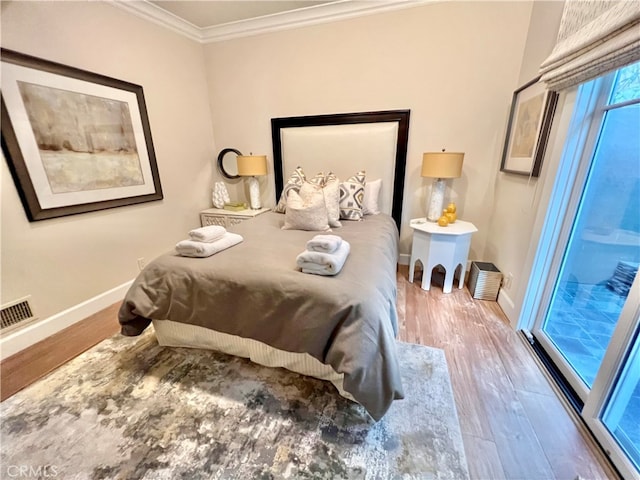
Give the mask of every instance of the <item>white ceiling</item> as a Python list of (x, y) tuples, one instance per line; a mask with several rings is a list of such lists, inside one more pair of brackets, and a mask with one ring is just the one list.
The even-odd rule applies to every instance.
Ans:
[(193, 1), (189, 0), (173, 1), (159, 0), (149, 2), (200, 28), (204, 28), (271, 15), (310, 7), (321, 4), (334, 3), (331, 1), (283, 1), (277, 0), (247, 1), (230, 1), (226, 0), (204, 1)]
[(303, 0), (292, 1), (274, 0), (111, 0), (112, 4), (148, 20), (161, 25), (202, 43), (207, 43), (280, 30), (340, 20), (348, 18), (415, 6), (447, 0), (337, 0), (325, 1)]

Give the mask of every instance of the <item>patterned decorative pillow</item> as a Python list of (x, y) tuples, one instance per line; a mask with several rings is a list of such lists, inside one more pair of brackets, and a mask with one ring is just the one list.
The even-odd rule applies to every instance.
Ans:
[(292, 173), (284, 186), (278, 203), (272, 211), (279, 213), (285, 213), (286, 209), (286, 205), (288, 194), (292, 191), (299, 192), (300, 188), (306, 179), (303, 169), (299, 165)]
[(294, 190), (290, 190), (287, 200), (285, 215), (285, 221), (282, 229), (317, 231), (326, 231), (330, 230), (328, 223), (327, 211), (324, 199), (324, 195), (321, 187), (306, 182), (300, 190), (300, 194)]
[[(326, 178), (327, 178), (324, 173), (325, 172), (318, 172), (312, 179), (308, 180), (308, 182), (321, 187), (324, 187), (326, 182)], [(328, 175), (332, 175), (331, 173)]]
[[(298, 166), (292, 173), (284, 186), (278, 203), (273, 211), (277, 213), (286, 213), (286, 204), (288, 195), (291, 190), (299, 193), (301, 187), (307, 179), (302, 167)], [(321, 186), (323, 186), (325, 176), (323, 172), (320, 172), (307, 182)]]
[(363, 170), (340, 184), (340, 198), (339, 202), (340, 210), (340, 219), (351, 220), (361, 220), (363, 216), (363, 210), (362, 210), (366, 180), (365, 179), (365, 171)]

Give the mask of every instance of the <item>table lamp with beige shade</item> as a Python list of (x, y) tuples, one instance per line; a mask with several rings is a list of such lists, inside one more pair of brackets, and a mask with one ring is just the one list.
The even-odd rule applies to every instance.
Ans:
[(259, 183), (257, 176), (267, 175), (267, 164), (266, 155), (237, 155), (238, 175), (248, 177), (250, 202), (251, 209), (260, 209), (261, 205)]
[(457, 178), (461, 176), (464, 153), (456, 152), (446, 152), (443, 148), (443, 152), (432, 152), (424, 153), (422, 162), (421, 177), (427, 177), (434, 178), (432, 186), (431, 195), (427, 202), (427, 220), (433, 222), (437, 222), (443, 211), (444, 200), (446, 185), (446, 179), (451, 178)]

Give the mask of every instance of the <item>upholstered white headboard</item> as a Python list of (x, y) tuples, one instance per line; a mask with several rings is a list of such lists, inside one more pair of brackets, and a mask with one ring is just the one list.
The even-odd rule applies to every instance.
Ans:
[(379, 204), (382, 211), (393, 216), (399, 229), (401, 216), (409, 122), (409, 110), (279, 118), (272, 119), (272, 134), (274, 153), (274, 170), (276, 185), (276, 199), (281, 195), (284, 180), (300, 165), (308, 176), (312, 176), (319, 172), (333, 172), (341, 180), (345, 180), (361, 170), (365, 170), (367, 181), (382, 179), (382, 187)]

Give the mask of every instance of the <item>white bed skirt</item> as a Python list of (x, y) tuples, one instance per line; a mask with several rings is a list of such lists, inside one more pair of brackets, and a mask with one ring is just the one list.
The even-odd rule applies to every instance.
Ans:
[(295, 353), (283, 351), (254, 340), (219, 332), (195, 325), (184, 324), (169, 320), (153, 320), (153, 325), (159, 344), (163, 346), (198, 348), (220, 351), (226, 354), (247, 358), (255, 363), (269, 367), (280, 367), (291, 371), (331, 382), (342, 396), (355, 402), (354, 397), (343, 389), (344, 374), (337, 373), (331, 366), (322, 363), (307, 353)]

